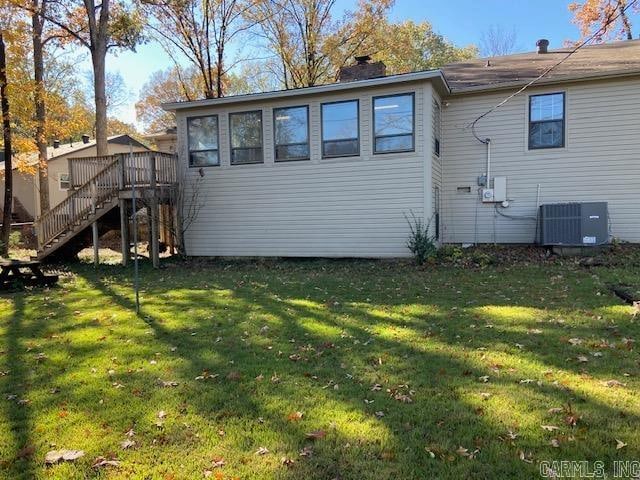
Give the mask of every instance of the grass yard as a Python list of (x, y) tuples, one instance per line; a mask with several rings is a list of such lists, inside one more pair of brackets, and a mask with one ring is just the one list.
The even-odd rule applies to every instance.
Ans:
[[(142, 316), (135, 316), (130, 273), (117, 266), (73, 266), (58, 289), (0, 295), (0, 474), (1, 478), (218, 479), (396, 479), (537, 478), (541, 460), (602, 460), (610, 474), (615, 460), (640, 460), (640, 360), (637, 343), (640, 327), (629, 307), (607, 291), (610, 282), (637, 282), (640, 268), (556, 266), (489, 267), (475, 270), (437, 267), (421, 269), (409, 264), (378, 262), (251, 262), (174, 265), (160, 271), (142, 267)], [(58, 449), (84, 450), (84, 457), (45, 467), (45, 454)], [(118, 463), (93, 467), (98, 456)]]

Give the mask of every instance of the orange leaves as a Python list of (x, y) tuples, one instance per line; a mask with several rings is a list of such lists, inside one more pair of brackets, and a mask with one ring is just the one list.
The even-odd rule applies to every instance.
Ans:
[(307, 433), (305, 436), (306, 439), (313, 440), (318, 440), (323, 438), (326, 436), (326, 432), (323, 430), (317, 430)]

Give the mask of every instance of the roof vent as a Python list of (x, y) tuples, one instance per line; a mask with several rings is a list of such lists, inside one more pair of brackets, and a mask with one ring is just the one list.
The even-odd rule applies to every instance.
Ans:
[(540, 39), (536, 42), (537, 52), (539, 54), (544, 54), (548, 53), (549, 40), (545, 39)]
[(82, 140), (83, 144), (88, 144), (90, 140), (90, 136), (86, 134), (83, 134), (82, 136)]
[(342, 67), (340, 68), (338, 77), (340, 82), (345, 82), (369, 79), (373, 78), (384, 77), (386, 73), (386, 65), (382, 62), (371, 62), (371, 58), (369, 55), (355, 56), (356, 64)]
[(60, 147), (60, 141), (56, 139), (57, 140), (53, 140), (53, 148), (57, 149), (58, 148)]

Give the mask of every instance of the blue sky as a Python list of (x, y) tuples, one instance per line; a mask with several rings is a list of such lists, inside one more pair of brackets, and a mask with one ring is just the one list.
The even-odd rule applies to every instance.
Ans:
[[(479, 44), (482, 33), (495, 24), (506, 30), (515, 29), (519, 46), (522, 51), (535, 50), (535, 41), (540, 38), (550, 39), (551, 48), (562, 46), (565, 40), (576, 39), (579, 35), (577, 28), (571, 22), (571, 16), (567, 8), (569, 1), (559, 0), (451, 0), (447, 1), (425, 0), (396, 0), (396, 4), (391, 12), (392, 20), (399, 21), (411, 19), (417, 22), (426, 20), (430, 22), (436, 31), (458, 45)], [(130, 104), (119, 111), (119, 118), (130, 123), (135, 123), (135, 111), (133, 106), (138, 96), (140, 89), (152, 72), (169, 67), (172, 63), (159, 46), (151, 43), (138, 48), (136, 53), (125, 52), (109, 58), (107, 66), (110, 71), (119, 71), (132, 94)], [(338, 0), (338, 9), (351, 9), (357, 3), (353, 0)]]

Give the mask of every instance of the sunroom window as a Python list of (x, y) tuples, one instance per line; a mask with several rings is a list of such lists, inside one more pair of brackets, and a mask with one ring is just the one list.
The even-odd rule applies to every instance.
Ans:
[(274, 109), (275, 138), (275, 161), (304, 160), (309, 159), (309, 114), (307, 106), (299, 106)]
[(219, 165), (218, 118), (217, 114), (212, 116), (192, 117), (187, 120), (189, 159), (189, 166), (193, 167), (212, 166)]
[(359, 103), (356, 99), (349, 101), (342, 101), (322, 104), (321, 108), (322, 122), (322, 155), (326, 158), (331, 157), (354, 156), (359, 154)]
[(258, 163), (263, 163), (262, 115), (261, 111), (251, 111), (253, 112), (231, 113), (229, 116), (231, 144), (231, 165)]
[(374, 97), (373, 101), (374, 129), (374, 153), (386, 153), (414, 151), (414, 94), (403, 94), (390, 96)]
[(564, 93), (552, 93), (554, 94), (534, 95), (530, 96), (529, 109), (529, 149), (559, 148), (564, 146), (565, 136), (565, 98)]

